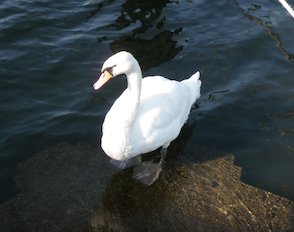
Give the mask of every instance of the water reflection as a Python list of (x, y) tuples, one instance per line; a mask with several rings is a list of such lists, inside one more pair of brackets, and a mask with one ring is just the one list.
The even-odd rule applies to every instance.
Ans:
[(148, 28), (153, 27), (155, 22), (157, 28), (161, 28), (164, 23), (165, 17), (162, 16), (162, 9), (171, 1), (167, 0), (136, 1), (134, 0), (128, 0), (123, 4), (121, 6), (121, 15), (116, 19), (115, 23), (116, 29), (121, 29), (129, 26), (129, 25), (138, 21), (141, 23), (140, 27), (132, 31), (135, 33), (141, 33), (145, 32)]
[(124, 36), (113, 42), (110, 45), (113, 52), (115, 53), (122, 50), (126, 50), (132, 53), (138, 60), (143, 70), (147, 70), (153, 67), (159, 66), (161, 64), (167, 61), (172, 59), (174, 57), (182, 50), (182, 46), (177, 46), (177, 42), (173, 40), (173, 37), (179, 33), (182, 30), (180, 29), (173, 32), (167, 31), (163, 31), (156, 35), (152, 38), (147, 40), (148, 39), (135, 38), (131, 36)]
[[(115, 53), (122, 50), (126, 50), (132, 53), (140, 63), (141, 67), (144, 71), (157, 66), (175, 57), (183, 48), (182, 46), (178, 46), (175, 38), (182, 30), (182, 26), (172, 31), (164, 29), (165, 17), (162, 13), (163, 9), (170, 1), (165, 0), (155, 1), (139, 1), (129, 0), (124, 3), (121, 6), (120, 14), (112, 25), (119, 31), (126, 28), (130, 31), (127, 34), (121, 33), (121, 36), (110, 43), (111, 50)], [(97, 7), (97, 11), (99, 11), (103, 5), (98, 3)], [(94, 15), (93, 11), (90, 15)]]

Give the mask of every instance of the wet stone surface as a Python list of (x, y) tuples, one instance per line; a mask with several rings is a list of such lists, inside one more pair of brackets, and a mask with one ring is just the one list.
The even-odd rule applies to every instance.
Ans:
[(198, 149), (198, 161), (192, 162), (186, 162), (176, 157), (171, 156), (165, 166), (163, 175), (151, 187), (147, 187), (132, 179), (132, 169), (117, 171), (109, 163), (107, 157), (89, 145), (81, 144), (76, 145), (60, 144), (37, 155), (19, 166), (19, 175), (15, 178), (20, 190), (18, 195), (0, 206), (0, 231), (165, 231), (294, 231), (294, 202), (252, 186), (242, 183), (240, 179), (241, 169), (234, 165), (234, 155), (220, 155), (205, 149)]

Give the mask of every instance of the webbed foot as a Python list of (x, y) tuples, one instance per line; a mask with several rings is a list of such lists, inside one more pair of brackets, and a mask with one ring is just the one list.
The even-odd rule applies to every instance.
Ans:
[(148, 186), (152, 185), (159, 177), (161, 172), (162, 172), (162, 165), (165, 161), (165, 160), (167, 153), (167, 147), (163, 148), (163, 146), (160, 152), (161, 154), (161, 158), (159, 162), (160, 163), (154, 163), (150, 161), (144, 162), (143, 162), (139, 165), (135, 167), (134, 166), (133, 174), (133, 178), (134, 178), (139, 181)]
[(162, 170), (162, 166), (161, 163), (154, 163), (150, 161), (146, 162), (144, 162), (134, 168), (133, 173), (133, 178), (134, 178), (139, 181), (148, 186), (152, 185), (159, 177), (160, 174)]

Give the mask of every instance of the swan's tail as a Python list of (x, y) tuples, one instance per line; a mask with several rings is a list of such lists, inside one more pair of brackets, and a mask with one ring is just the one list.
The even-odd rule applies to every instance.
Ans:
[(199, 80), (200, 78), (200, 73), (198, 70), (196, 73), (192, 75), (189, 79), (183, 80), (182, 83), (183, 83), (189, 88), (190, 92), (191, 99), (190, 104), (192, 106), (196, 100), (197, 99), (199, 98), (201, 94), (200, 95), (201, 80)]

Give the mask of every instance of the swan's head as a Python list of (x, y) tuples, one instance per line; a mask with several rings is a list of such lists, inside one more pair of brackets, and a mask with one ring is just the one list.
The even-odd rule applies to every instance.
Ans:
[(138, 63), (131, 53), (124, 51), (122, 51), (115, 54), (106, 60), (103, 65), (101, 71), (101, 75), (98, 80), (93, 86), (95, 90), (97, 90), (107, 82), (108, 80), (121, 74), (125, 74), (127, 75), (133, 72), (138, 70), (135, 70), (139, 67), (140, 68)]

